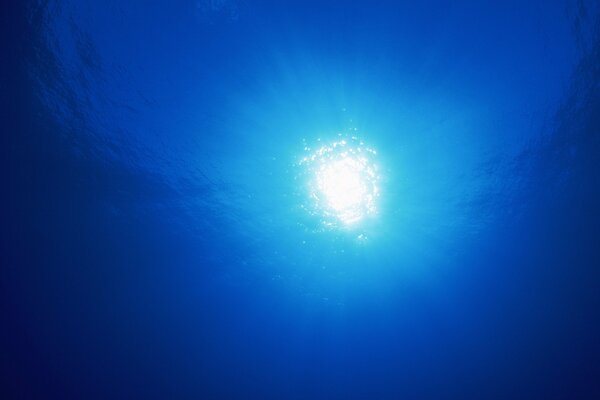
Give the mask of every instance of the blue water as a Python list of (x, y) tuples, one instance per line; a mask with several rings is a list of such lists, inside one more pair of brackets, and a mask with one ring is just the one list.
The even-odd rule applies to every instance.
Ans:
[[(0, 398), (14, 399), (600, 399), (600, 3), (594, 0), (464, 1), (292, 1), (200, 0), (156, 1), (29, 0), (2, 7), (0, 77), (2, 199), (0, 301)], [(326, 223), (308, 188), (311, 173), (300, 162), (310, 148), (354, 136), (376, 151), (379, 194), (376, 213), (352, 225)]]

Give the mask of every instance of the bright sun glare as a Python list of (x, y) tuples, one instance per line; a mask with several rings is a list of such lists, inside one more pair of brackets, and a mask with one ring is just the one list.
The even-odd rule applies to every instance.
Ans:
[(309, 147), (304, 148), (310, 154), (302, 159), (301, 164), (307, 168), (309, 179), (309, 192), (313, 203), (310, 208), (313, 213), (322, 216), (324, 224), (332, 226), (339, 225), (339, 221), (346, 226), (352, 225), (376, 213), (376, 200), (379, 194), (378, 182), (379, 178), (373, 158), (377, 153), (372, 149), (367, 147), (353, 136), (350, 140), (341, 139), (328, 145), (322, 146), (315, 151), (311, 151)]

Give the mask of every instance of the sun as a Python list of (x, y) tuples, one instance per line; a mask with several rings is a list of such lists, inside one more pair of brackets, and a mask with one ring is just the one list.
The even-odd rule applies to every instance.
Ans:
[(312, 204), (310, 208), (313, 213), (321, 216), (325, 224), (331, 226), (335, 225), (352, 226), (377, 212), (376, 201), (379, 195), (379, 177), (374, 159), (376, 152), (354, 137), (347, 140), (341, 139), (320, 147), (312, 153), (310, 148), (305, 148), (310, 154), (302, 159), (301, 163), (308, 173), (308, 190)]

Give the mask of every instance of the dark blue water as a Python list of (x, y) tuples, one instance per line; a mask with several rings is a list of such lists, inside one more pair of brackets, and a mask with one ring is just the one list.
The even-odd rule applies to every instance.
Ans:
[[(246, 0), (112, 1), (31, 1), (2, 5), (0, 72), (1, 163), (0, 398), (19, 399), (600, 399), (600, 4), (596, 1), (250, 1)], [(348, 226), (316, 205), (310, 186), (311, 172), (299, 161), (315, 147), (354, 136), (376, 151), (378, 195), (375, 212)]]

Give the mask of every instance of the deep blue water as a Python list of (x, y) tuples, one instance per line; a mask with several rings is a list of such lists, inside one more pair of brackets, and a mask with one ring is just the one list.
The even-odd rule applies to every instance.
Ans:
[[(207, 0), (150, 1), (32, 0), (1, 6), (0, 91), (1, 153), (0, 398), (8, 399), (600, 399), (600, 3), (593, 0), (474, 1), (291, 1)], [(377, 151), (378, 185), (377, 212), (352, 225), (326, 226), (308, 187), (311, 174), (299, 162), (308, 148), (337, 140), (354, 135)]]

